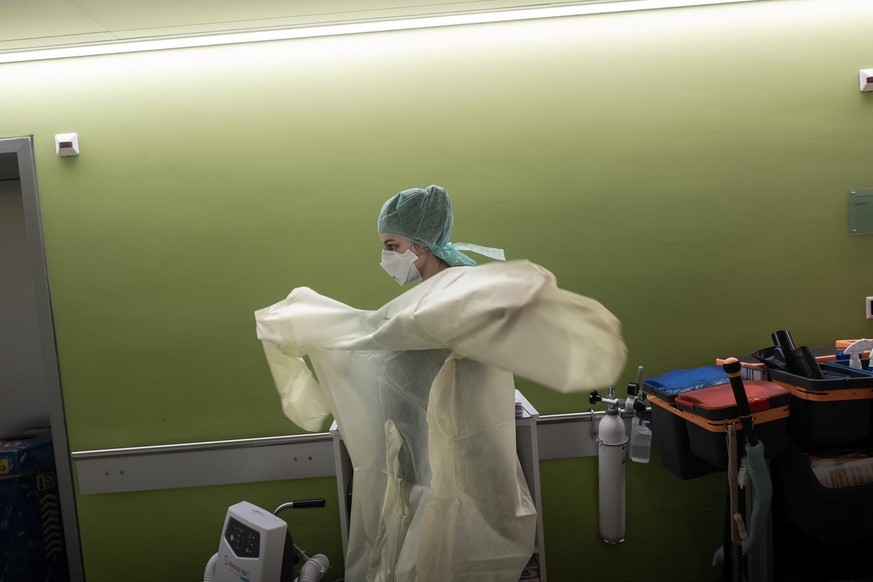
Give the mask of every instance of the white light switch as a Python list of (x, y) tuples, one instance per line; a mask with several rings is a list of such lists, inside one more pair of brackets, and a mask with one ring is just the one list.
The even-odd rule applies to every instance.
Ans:
[(859, 76), (860, 92), (873, 92), (873, 69), (863, 69), (859, 71)]
[(79, 155), (79, 146), (78, 137), (76, 133), (55, 134), (56, 151), (57, 155), (64, 157), (67, 156), (74, 156)]

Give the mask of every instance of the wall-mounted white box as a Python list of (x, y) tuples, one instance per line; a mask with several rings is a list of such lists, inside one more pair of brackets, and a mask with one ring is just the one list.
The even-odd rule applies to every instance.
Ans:
[(55, 134), (56, 151), (57, 155), (62, 157), (79, 155), (79, 146), (78, 137), (76, 133)]
[(862, 69), (859, 73), (859, 83), (861, 92), (873, 92), (873, 69)]

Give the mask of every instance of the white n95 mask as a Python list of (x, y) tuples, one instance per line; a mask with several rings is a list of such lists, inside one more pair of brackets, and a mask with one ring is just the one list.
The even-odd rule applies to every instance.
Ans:
[(388, 250), (383, 250), (380, 265), (397, 283), (401, 285), (421, 279), (421, 274), (413, 263), (419, 258), (410, 249), (404, 253)]

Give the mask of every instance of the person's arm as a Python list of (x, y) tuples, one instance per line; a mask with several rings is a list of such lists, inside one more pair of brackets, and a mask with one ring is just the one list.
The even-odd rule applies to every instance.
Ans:
[(405, 294), (370, 316), (381, 325), (363, 342), (386, 349), (416, 349), (449, 348), (461, 355), (514, 373), (562, 392), (582, 391), (615, 383), (624, 367), (626, 355), (619, 321), (598, 301), (558, 288), (553, 275), (541, 267), (525, 261), (515, 261), (508, 263), (493, 263), (470, 269), (451, 269)]

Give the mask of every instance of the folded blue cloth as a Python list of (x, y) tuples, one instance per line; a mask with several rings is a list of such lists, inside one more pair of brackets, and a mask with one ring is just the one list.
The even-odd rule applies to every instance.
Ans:
[(652, 378), (646, 379), (644, 383), (659, 391), (673, 395), (706, 387), (728, 383), (729, 379), (721, 366), (713, 365), (684, 370), (674, 370)]

